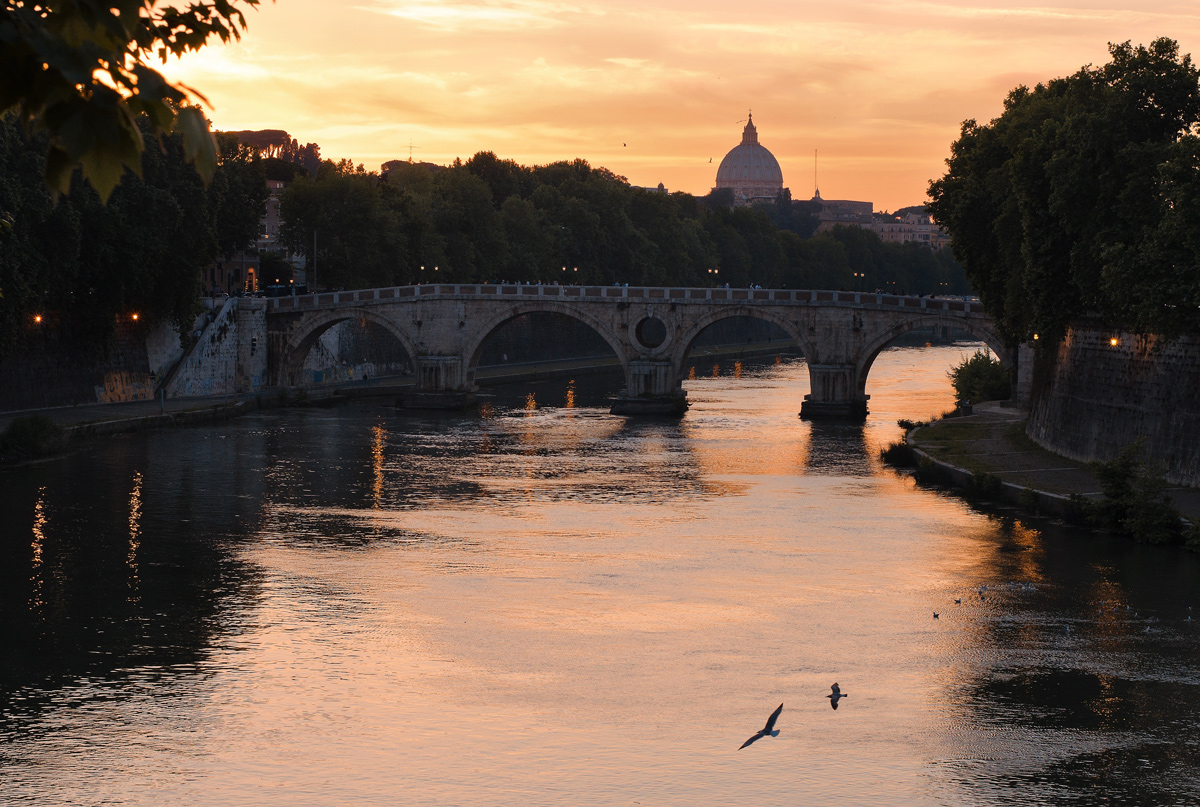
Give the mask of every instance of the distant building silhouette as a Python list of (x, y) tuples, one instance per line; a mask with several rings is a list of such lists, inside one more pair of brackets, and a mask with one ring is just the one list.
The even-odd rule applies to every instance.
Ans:
[(876, 215), (871, 227), (884, 242), (903, 243), (913, 241), (925, 244), (934, 249), (939, 249), (949, 244), (949, 235), (924, 212), (907, 212), (899, 216)]
[(868, 201), (838, 200), (830, 200), (822, 199), (818, 189), (811, 201), (820, 205), (820, 209), (817, 215), (820, 221), (817, 232), (824, 232), (838, 225), (861, 227), (868, 229), (872, 229), (873, 211), (873, 204)]
[(732, 192), (735, 206), (749, 204), (757, 200), (773, 200), (783, 188), (783, 176), (778, 161), (766, 147), (759, 143), (757, 131), (750, 115), (744, 129), (741, 143), (728, 152), (720, 164), (716, 176), (715, 189), (729, 188)]

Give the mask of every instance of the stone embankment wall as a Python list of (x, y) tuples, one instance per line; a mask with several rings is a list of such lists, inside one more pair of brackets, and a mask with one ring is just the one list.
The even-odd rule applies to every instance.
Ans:
[(1073, 327), (1053, 357), (1037, 374), (1027, 433), (1038, 445), (1076, 460), (1107, 460), (1138, 439), (1144, 440), (1144, 457), (1162, 466), (1169, 482), (1200, 487), (1200, 336), (1193, 335), (1168, 342), (1160, 339), (1110, 331), (1094, 326)]
[(266, 308), (265, 300), (251, 298), (227, 298), (200, 333), (196, 341), (164, 386), (167, 398), (231, 395), (237, 393), (257, 392), (263, 385), (267, 373)]
[(71, 338), (49, 323), (36, 330), (29, 328), (14, 351), (0, 362), (0, 411), (8, 411), (150, 399), (154, 396), (158, 383), (183, 352), (177, 332), (171, 322), (124, 319), (117, 323), (113, 341), (103, 355), (89, 355), (77, 338)]

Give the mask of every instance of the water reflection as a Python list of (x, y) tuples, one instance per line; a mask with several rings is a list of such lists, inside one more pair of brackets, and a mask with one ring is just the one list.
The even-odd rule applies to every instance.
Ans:
[[(725, 803), (743, 799), (827, 805), (1035, 804), (1119, 800), (1134, 804), (1188, 804), (1197, 801), (1200, 639), (1186, 620), (1200, 566), (1195, 556), (1121, 542), (920, 488), (875, 463), (877, 445), (896, 436), (895, 417), (923, 417), (940, 402), (948, 360), (934, 348), (922, 383), (908, 352), (901, 372), (883, 354), (872, 372), (874, 414), (860, 426), (800, 422), (796, 415), (808, 382), (804, 362), (770, 360), (687, 382), (693, 409), (680, 420), (631, 420), (606, 413), (612, 377), (496, 390), (480, 413), (434, 416), (369, 403), (258, 414), (218, 427), (149, 432), (100, 443), (68, 459), (0, 475), (0, 769), (7, 799), (30, 803), (391, 803), (397, 791), (413, 804), (514, 803)], [(782, 735), (734, 757), (745, 726), (784, 699)], [(854, 696), (834, 712), (823, 697), (835, 679)]]
[(387, 438), (387, 432), (380, 424), (372, 427), (373, 440), (372, 447), (372, 464), (373, 478), (372, 491), (374, 508), (379, 509), (382, 505), (384, 490), (384, 450)]
[(143, 477), (140, 472), (134, 471), (133, 486), (129, 499), (129, 533), (127, 559), (126, 561), (129, 571), (130, 602), (136, 601), (138, 586), (138, 552), (140, 547), (142, 508), (141, 494)]
[(876, 472), (874, 459), (869, 456), (864, 426), (860, 424), (816, 420), (810, 423), (809, 446), (807, 457), (807, 469), (810, 474), (856, 477), (868, 477)]
[(44, 603), (42, 590), (44, 582), (43, 559), (46, 523), (45, 504), (45, 487), (41, 487), (38, 491), (37, 497), (34, 507), (34, 514), (32, 530), (32, 552), (30, 578), (31, 592), (29, 598), (29, 611), (40, 611)]

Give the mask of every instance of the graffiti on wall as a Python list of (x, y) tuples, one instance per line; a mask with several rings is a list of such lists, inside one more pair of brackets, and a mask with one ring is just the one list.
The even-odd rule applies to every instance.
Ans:
[(151, 374), (145, 373), (121, 371), (105, 373), (103, 386), (95, 386), (97, 403), (111, 403), (144, 400), (153, 400), (155, 390), (155, 380)]

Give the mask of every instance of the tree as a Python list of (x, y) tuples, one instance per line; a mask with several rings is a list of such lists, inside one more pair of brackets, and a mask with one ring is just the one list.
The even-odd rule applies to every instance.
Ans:
[(321, 286), (333, 288), (355, 288), (392, 285), (396, 267), (407, 262), (408, 258), (397, 238), (398, 228), (393, 212), (383, 203), (378, 177), (345, 160), (339, 163), (325, 161), (314, 179), (301, 177), (290, 186), (280, 199), (281, 239), (292, 251), (305, 253), (311, 262), (314, 257), (314, 233), (316, 237), (317, 280)]
[(1016, 343), (1039, 333), (1040, 344), (1053, 345), (1075, 318), (1094, 311), (1114, 326), (1167, 334), (1200, 328), (1200, 244), (1195, 236), (1200, 200), (1200, 139), (1200, 73), (1172, 39), (1157, 39), (1149, 46), (1109, 45), (1112, 61), (1033, 88), (1017, 87), (1007, 97), (1002, 115), (985, 126), (968, 120), (953, 147), (946, 175), (930, 184), (930, 213), (950, 231), (953, 250), (1005, 337)]
[(68, 193), (76, 165), (105, 202), (127, 168), (141, 177), (144, 136), (136, 121), (142, 115), (150, 121), (151, 135), (179, 133), (186, 157), (207, 180), (214, 173), (218, 155), (207, 122), (195, 102), (204, 100), (195, 90), (168, 81), (147, 63), (152, 56), (162, 60), (200, 49), (213, 36), (225, 41), (240, 37), (246, 19), (238, 5), (257, 7), (259, 0), (196, 0), (182, 9), (158, 0), (73, 0), (64, 3), (45, 0), (4, 0), (0, 23), (0, 113), (16, 108), (22, 120), (50, 137), (43, 176), (55, 193)]
[[(142, 176), (125, 175), (106, 203), (76, 174), (70, 195), (55, 201), (45, 184), (45, 156), (49, 138), (43, 133), (30, 137), (11, 115), (0, 115), (0, 210), (9, 211), (12, 226), (0, 229), (0, 355), (16, 348), (37, 315), (43, 317), (38, 327), (94, 355), (102, 355), (110, 343), (116, 320), (137, 313), (141, 321), (170, 320), (185, 334), (197, 312), (201, 272), (225, 250), (241, 248), (257, 234), (266, 196), (265, 183), (252, 166), (232, 156), (218, 165), (213, 183), (206, 189), (197, 173), (187, 164), (180, 135), (164, 136), (161, 147), (144, 152)], [(143, 119), (143, 135), (151, 136), (151, 124)]]

